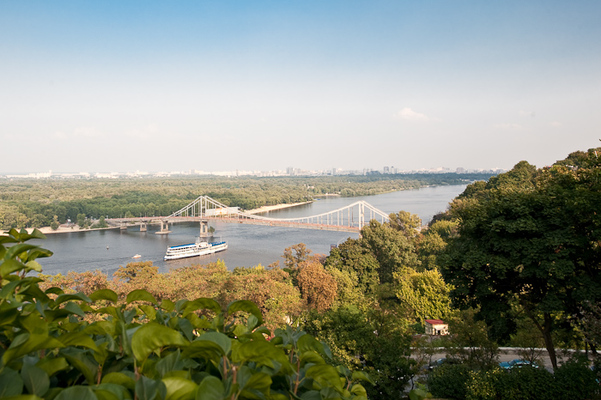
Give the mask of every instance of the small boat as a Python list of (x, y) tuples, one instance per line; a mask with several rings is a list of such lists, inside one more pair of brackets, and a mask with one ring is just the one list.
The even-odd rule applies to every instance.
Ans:
[(132, 258), (135, 259), (141, 258), (141, 255), (139, 254), (134, 255)]
[(224, 241), (211, 243), (198, 239), (195, 243), (185, 244), (168, 247), (163, 260), (171, 260), (204, 255), (213, 254), (227, 249), (228, 247), (227, 242)]

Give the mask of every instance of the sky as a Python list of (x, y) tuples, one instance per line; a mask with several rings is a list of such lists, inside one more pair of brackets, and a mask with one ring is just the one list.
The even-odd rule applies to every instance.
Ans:
[(197, 171), (262, 171), (294, 168), (314, 170), (338, 168), (343, 170), (380, 169), (389, 165), (405, 171), (427, 168), (509, 169), (523, 159), (541, 168), (576, 151), (601, 146), (601, 2), (597, 0), (508, 0), (502, 1), (424, 0), (360, 0), (120, 1), (30, 1), (0, 0), (0, 173), (56, 172)]

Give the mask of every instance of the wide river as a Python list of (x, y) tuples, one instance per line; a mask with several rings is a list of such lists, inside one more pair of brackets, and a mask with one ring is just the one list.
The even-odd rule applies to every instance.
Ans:
[[(147, 232), (140, 232), (138, 227), (132, 227), (125, 231), (111, 230), (80, 232), (47, 235), (47, 239), (40, 242), (41, 246), (55, 252), (52, 257), (39, 259), (45, 274), (66, 273), (70, 271), (80, 272), (98, 269), (110, 275), (120, 267), (132, 261), (150, 261), (163, 272), (170, 269), (200, 263), (204, 264), (222, 259), (229, 269), (261, 265), (266, 266), (282, 259), (284, 249), (294, 244), (303, 243), (315, 253), (328, 254), (331, 245), (340, 243), (349, 237), (356, 238), (356, 233), (337, 232), (218, 222), (210, 222), (215, 229), (215, 239), (228, 241), (228, 250), (214, 255), (164, 262), (163, 257), (168, 246), (194, 242), (199, 232), (199, 223), (170, 225), (171, 232), (167, 235), (156, 235), (157, 226), (149, 226)], [(264, 214), (276, 218), (287, 218), (309, 216), (331, 211), (362, 200), (387, 213), (406, 211), (416, 214), (427, 224), (436, 213), (446, 210), (449, 202), (465, 189), (465, 185), (455, 185), (422, 188), (371, 196), (347, 198), (333, 197), (318, 200), (310, 204)], [(143, 256), (136, 260), (131, 258), (137, 254)]]

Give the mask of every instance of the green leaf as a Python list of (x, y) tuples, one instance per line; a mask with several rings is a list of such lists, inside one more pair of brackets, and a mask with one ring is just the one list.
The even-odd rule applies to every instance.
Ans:
[(21, 376), (26, 387), (29, 393), (42, 397), (46, 394), (50, 386), (50, 380), (48, 374), (42, 369), (34, 365), (28, 363), (24, 363), (21, 372)]
[(263, 372), (253, 372), (250, 368), (246, 366), (241, 366), (238, 371), (238, 381), (240, 389), (246, 391), (258, 391), (266, 394), (269, 390), (272, 384), (272, 380), (270, 376)]
[(22, 395), (15, 396), (11, 396), (6, 398), (2, 398), (5, 400), (44, 400), (44, 399), (35, 395), (31, 394), (30, 395), (26, 394), (22, 394)]
[(109, 301), (113, 303), (117, 303), (118, 299), (118, 295), (113, 290), (109, 289), (100, 289), (90, 294), (90, 299), (94, 302), (98, 301), (99, 300), (105, 300)]
[(298, 350), (301, 354), (308, 351), (313, 351), (322, 355), (326, 355), (325, 353), (323, 344), (321, 343), (312, 336), (307, 333), (299, 338), (297, 342), (297, 346)]
[(235, 348), (236, 351), (232, 351), (232, 361), (240, 364), (251, 361), (256, 363), (259, 365), (264, 365), (274, 369), (275, 367), (274, 361), (284, 366), (289, 365), (288, 359), (282, 349), (276, 347), (268, 341), (253, 341), (249, 342), (246, 342)]
[(57, 296), (63, 294), (64, 292), (64, 290), (58, 287), (51, 287), (44, 291), (44, 293), (49, 294), (56, 294)]
[(233, 302), (228, 305), (227, 310), (227, 314), (231, 315), (237, 312), (242, 311), (249, 313), (257, 318), (259, 324), (263, 324), (263, 318), (262, 314), (260, 310), (256, 304), (250, 301), (246, 300), (239, 300)]
[(196, 400), (223, 400), (226, 394), (223, 382), (219, 379), (213, 376), (207, 376), (200, 382), (196, 396)]
[(357, 381), (359, 380), (368, 382), (374, 385), (375, 385), (375, 383), (368, 374), (362, 371), (354, 371), (352, 374), (352, 381)]
[(57, 339), (67, 347), (72, 346), (76, 346), (89, 348), (95, 351), (98, 351), (98, 347), (92, 338), (86, 334), (81, 332), (72, 332), (61, 335)]
[[(22, 256), (24, 252), (26, 252), (33, 249), (39, 248), (39, 246), (34, 245), (25, 243), (22, 243), (14, 245), (7, 249), (7, 251), (5, 255), (5, 259), (13, 259), (17, 257), (18, 256)], [(26, 262), (29, 261), (26, 256), (22, 261)]]
[(52, 348), (61, 348), (65, 346), (62, 343), (46, 334), (30, 334), (26, 341), (18, 346), (14, 346), (15, 342), (14, 340), (10, 347), (4, 354), (2, 358), (5, 366), (12, 360), (37, 350)]
[(0, 398), (4, 398), (4, 397), (20, 395), (23, 390), (23, 382), (21, 377), (18, 372), (5, 366), (0, 375)]
[(319, 386), (320, 389), (324, 388), (331, 387), (335, 389), (340, 392), (342, 389), (342, 384), (340, 380), (340, 377), (337, 371), (333, 366), (325, 364), (319, 364), (321, 365), (316, 365), (309, 368), (306, 373), (306, 377), (313, 379)]
[(195, 300), (187, 302), (183, 305), (183, 310), (182, 315), (184, 318), (188, 314), (194, 311), (205, 309), (211, 310), (216, 314), (221, 313), (221, 306), (215, 300), (208, 298), (199, 298)]
[(14, 259), (9, 259), (5, 261), (0, 265), (0, 277), (5, 278), (10, 274), (16, 271), (22, 270), (27, 268), (26, 265), (21, 262)]
[(218, 332), (207, 332), (202, 335), (198, 337), (196, 341), (209, 341), (215, 343), (220, 346), (223, 351), (223, 355), (228, 355), (231, 349), (231, 339), (226, 335), (222, 333)]
[(351, 393), (356, 396), (361, 396), (367, 398), (367, 394), (365, 388), (360, 384), (354, 384), (351, 389)]
[(38, 361), (36, 365), (38, 367), (45, 371), (48, 376), (51, 377), (58, 372), (67, 369), (69, 365), (66, 360), (62, 357), (50, 358), (52, 357), (46, 357)]
[(116, 400), (129, 399), (130, 395), (127, 389), (120, 385), (112, 383), (101, 383), (101, 384), (93, 386), (92, 389), (96, 395), (100, 400)]
[(217, 361), (224, 355), (223, 350), (219, 344), (209, 341), (200, 341), (198, 340), (193, 342), (188, 346), (184, 349), (182, 356), (186, 359), (197, 358), (201, 358), (206, 360), (210, 360)]
[(41, 272), (42, 271), (42, 267), (37, 261), (33, 261), (33, 260), (26, 263), (26, 266), (28, 270), (32, 270), (37, 272)]
[(317, 364), (324, 364), (325, 362), (323, 358), (320, 355), (313, 351), (307, 351), (303, 353), (300, 356), (301, 365), (304, 365), (308, 363)]
[(165, 399), (167, 391), (165, 385), (162, 381), (155, 381), (150, 379), (143, 375), (136, 381), (135, 389), (135, 393), (138, 400), (144, 400)]
[(191, 380), (179, 377), (168, 377), (161, 380), (165, 385), (167, 392), (166, 400), (182, 400), (189, 399), (193, 398), (193, 393), (199, 387)]
[(154, 322), (151, 322), (142, 326), (133, 334), (131, 342), (132, 350), (135, 357), (138, 361), (142, 362), (153, 352), (165, 346), (187, 346), (187, 342), (180, 333), (172, 329)]
[(102, 379), (102, 383), (119, 385), (131, 390), (135, 389), (136, 382), (133, 378), (124, 373), (120, 372), (112, 372), (105, 375)]
[(77, 315), (81, 317), (85, 317), (86, 315), (85, 313), (78, 304), (71, 301), (67, 303), (66, 303), (63, 309), (73, 314)]
[(160, 308), (166, 311), (171, 312), (175, 310), (175, 303), (168, 299), (163, 299), (161, 303)]
[(145, 301), (149, 302), (153, 304), (157, 304), (157, 302), (155, 298), (147, 291), (143, 289), (137, 289), (132, 291), (127, 295), (126, 302), (128, 304), (134, 301)]
[(62, 294), (57, 297), (55, 301), (55, 305), (58, 305), (64, 302), (75, 300), (80, 300), (86, 302), (91, 302), (91, 299), (83, 293), (79, 292), (80, 293), (70, 294)]
[(142, 305), (138, 305), (138, 308), (147, 316), (149, 320), (155, 320), (157, 312), (154, 306), (143, 304)]
[(60, 392), (58, 396), (53, 400), (71, 400), (75, 399), (80, 400), (98, 400), (97, 397), (89, 386), (72, 386)]
[(183, 369), (184, 363), (180, 359), (180, 353), (179, 349), (164, 357), (156, 363), (156, 369), (160, 376), (164, 377), (170, 372)]
[(86, 351), (71, 347), (66, 349), (62, 350), (60, 354), (64, 356), (71, 365), (79, 370), (83, 374), (87, 381), (89, 385), (94, 385), (96, 376), (98, 370), (98, 366), (91, 356)]

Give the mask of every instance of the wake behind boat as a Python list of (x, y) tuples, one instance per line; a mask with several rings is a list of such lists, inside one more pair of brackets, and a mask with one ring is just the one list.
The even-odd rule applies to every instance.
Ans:
[(190, 257), (212, 254), (226, 250), (228, 247), (227, 242), (223, 241), (221, 242), (209, 243), (205, 241), (197, 240), (195, 243), (185, 244), (168, 247), (163, 260), (172, 260)]

